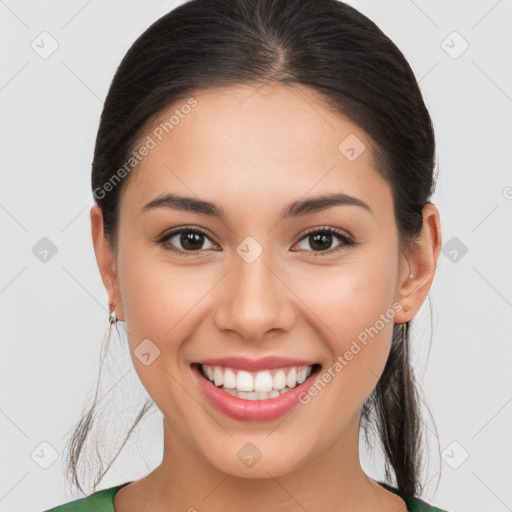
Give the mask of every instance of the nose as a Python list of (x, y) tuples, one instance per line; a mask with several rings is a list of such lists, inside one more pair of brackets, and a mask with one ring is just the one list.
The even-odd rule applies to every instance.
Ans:
[(256, 260), (249, 263), (240, 257), (236, 257), (232, 269), (222, 281), (218, 287), (218, 296), (214, 319), (216, 325), (220, 330), (235, 332), (245, 340), (260, 341), (266, 336), (291, 329), (295, 316), (292, 299), (293, 294), (279, 275), (279, 269), (266, 257), (265, 251)]

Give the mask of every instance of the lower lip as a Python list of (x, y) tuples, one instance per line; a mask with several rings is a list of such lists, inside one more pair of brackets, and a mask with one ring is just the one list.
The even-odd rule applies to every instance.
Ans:
[(295, 406), (299, 403), (299, 399), (301, 395), (306, 393), (312, 384), (318, 371), (312, 374), (302, 383), (284, 394), (274, 398), (263, 400), (246, 400), (231, 395), (225, 392), (216, 386), (202, 375), (198, 367), (193, 364), (192, 369), (198, 380), (201, 388), (206, 396), (219, 411), (227, 416), (237, 420), (254, 421), (264, 421), (278, 418), (288, 413)]

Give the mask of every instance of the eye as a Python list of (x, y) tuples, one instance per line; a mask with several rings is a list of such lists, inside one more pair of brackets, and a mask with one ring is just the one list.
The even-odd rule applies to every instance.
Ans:
[[(219, 247), (207, 234), (204, 230), (196, 227), (185, 226), (174, 230), (162, 236), (157, 242), (165, 247), (167, 250), (187, 256), (197, 254), (210, 248), (218, 249)], [(358, 243), (340, 230), (328, 226), (319, 228), (311, 228), (302, 238), (299, 244), (304, 240), (314, 249), (311, 251), (306, 248), (307, 252), (312, 252), (314, 256), (321, 256), (331, 254), (340, 250), (347, 246), (354, 246)], [(338, 238), (341, 242), (332, 249), (330, 248), (334, 238)], [(205, 239), (211, 243), (210, 247), (204, 247)]]
[[(170, 251), (186, 255), (194, 255), (208, 249), (208, 247), (204, 248), (203, 246), (205, 239), (211, 241), (213, 248), (218, 247), (202, 229), (193, 227), (185, 226), (167, 233), (156, 242), (162, 245)], [(176, 247), (180, 243), (182, 248), (175, 249), (172, 246)]]
[[(322, 256), (331, 254), (340, 250), (347, 246), (353, 246), (358, 243), (340, 230), (326, 226), (321, 228), (313, 228), (306, 233), (306, 234), (301, 240), (303, 240), (313, 248), (313, 256)], [(341, 242), (332, 249), (330, 248), (334, 238), (338, 238)]]

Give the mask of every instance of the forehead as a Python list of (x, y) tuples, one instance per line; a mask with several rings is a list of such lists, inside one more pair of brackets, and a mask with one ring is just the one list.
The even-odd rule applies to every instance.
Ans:
[[(154, 146), (135, 168), (130, 181), (121, 195), (121, 202), (140, 209), (150, 200), (165, 191), (174, 191), (220, 202), (246, 194), (248, 199), (258, 198), (260, 207), (265, 199), (281, 201), (287, 192), (292, 200), (311, 191), (315, 193), (338, 191), (354, 195), (389, 194), (388, 185), (375, 170), (370, 138), (361, 128), (347, 117), (333, 110), (318, 93), (307, 87), (274, 85), (235, 86), (198, 91), (166, 108), (145, 132), (140, 140), (151, 140)], [(346, 146), (353, 146), (359, 155), (356, 159), (347, 158)]]

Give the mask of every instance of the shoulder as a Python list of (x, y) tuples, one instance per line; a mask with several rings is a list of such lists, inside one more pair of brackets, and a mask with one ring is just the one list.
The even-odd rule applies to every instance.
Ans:
[(410, 512), (450, 512), (447, 510), (435, 507), (424, 501), (417, 498), (410, 497), (405, 501), (407, 505), (407, 510)]
[(405, 500), (407, 505), (408, 511), (411, 512), (450, 512), (443, 509), (441, 509), (431, 505), (424, 501), (418, 498), (408, 497)]
[(386, 483), (382, 482), (377, 482), (381, 485), (388, 490), (398, 495), (405, 501), (407, 508), (408, 512), (450, 512), (443, 509), (438, 508), (418, 498), (409, 495), (402, 492)]
[(115, 512), (114, 505), (114, 496), (121, 487), (128, 484), (128, 482), (95, 492), (88, 496), (51, 508), (43, 512)]

